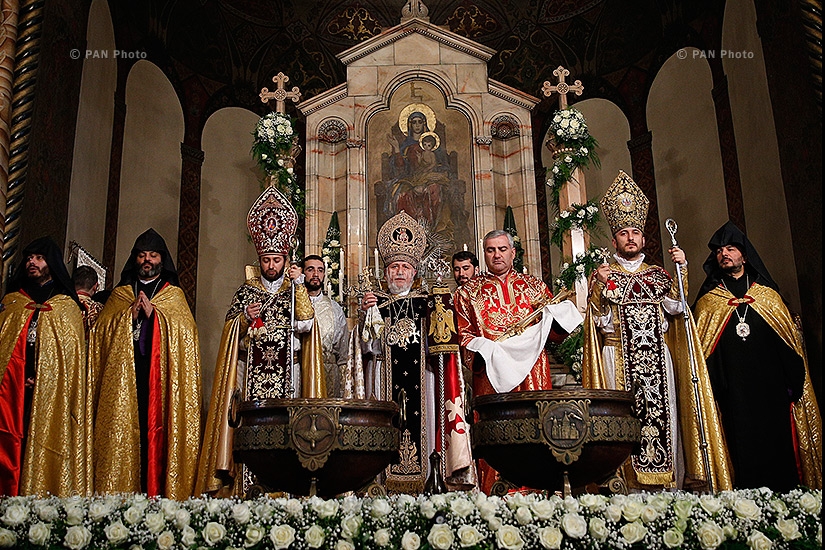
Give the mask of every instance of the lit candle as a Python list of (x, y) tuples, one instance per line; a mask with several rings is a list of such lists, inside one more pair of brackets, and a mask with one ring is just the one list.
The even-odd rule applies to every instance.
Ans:
[(344, 270), (345, 260), (344, 249), (342, 245), (339, 249), (339, 281), (338, 286), (339, 302), (343, 303), (344, 297), (344, 278), (345, 268)]
[(375, 276), (376, 280), (380, 279), (379, 266), (379, 255), (378, 248), (374, 248), (374, 266)]
[(463, 251), (467, 251), (468, 249), (467, 245), (465, 242), (463, 245)]
[(522, 272), (524, 273), (522, 274), (526, 274), (528, 273), (527, 266), (523, 266)]

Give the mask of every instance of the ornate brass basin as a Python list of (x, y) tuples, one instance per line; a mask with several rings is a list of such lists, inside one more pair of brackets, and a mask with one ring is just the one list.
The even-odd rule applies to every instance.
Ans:
[(234, 445), (234, 458), (248, 467), (267, 491), (282, 491), (298, 495), (331, 496), (362, 488), (387, 466), (398, 451), (401, 431), (391, 422), (400, 409), (396, 403), (387, 401), (330, 399), (270, 399), (244, 402), (239, 405), (240, 426), (235, 430)]
[(565, 473), (572, 488), (605, 482), (627, 458), (639, 443), (641, 424), (632, 414), (631, 405), (633, 401), (631, 392), (574, 388), (555, 390), (499, 394), (480, 396), (474, 399), (474, 409), (479, 416), (471, 430), (475, 457), (484, 459), (508, 481), (516, 485), (547, 490), (560, 490), (564, 488)]

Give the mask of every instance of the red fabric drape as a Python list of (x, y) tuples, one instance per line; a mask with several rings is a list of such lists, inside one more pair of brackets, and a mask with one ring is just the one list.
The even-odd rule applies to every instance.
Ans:
[(19, 492), (19, 486), (22, 464), (23, 423), (25, 392), (26, 338), (31, 320), (30, 315), (19, 336), (0, 386), (0, 495), (9, 496), (17, 496)]

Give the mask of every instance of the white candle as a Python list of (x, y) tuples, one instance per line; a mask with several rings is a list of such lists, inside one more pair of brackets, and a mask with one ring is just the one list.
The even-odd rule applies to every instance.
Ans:
[(463, 251), (467, 251), (468, 249), (467, 245), (465, 242), (463, 245)]
[(363, 251), (362, 244), (359, 240), (358, 245), (358, 275), (360, 275), (363, 271)]
[(483, 255), (484, 252), (483, 239), (481, 239), (479, 240), (478, 251), (478, 255)]
[(324, 269), (324, 289), (327, 295), (329, 296), (331, 292), (329, 274), (329, 263), (326, 255), (323, 257)]
[(344, 296), (344, 278), (345, 268), (344, 270), (345, 260), (344, 249), (342, 245), (339, 249), (339, 281), (338, 286), (339, 302), (343, 302)]
[(374, 265), (375, 277), (377, 280), (380, 279), (379, 266), (379, 255), (378, 248), (374, 248)]

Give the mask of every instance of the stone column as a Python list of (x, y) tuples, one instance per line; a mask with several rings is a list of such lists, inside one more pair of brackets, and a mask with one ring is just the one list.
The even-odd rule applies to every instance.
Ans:
[(177, 269), (180, 283), (193, 314), (195, 313), (197, 278), (199, 228), (200, 210), (201, 169), (204, 159), (204, 152), (196, 147), (181, 143), (181, 155), (182, 161), (179, 224)]

